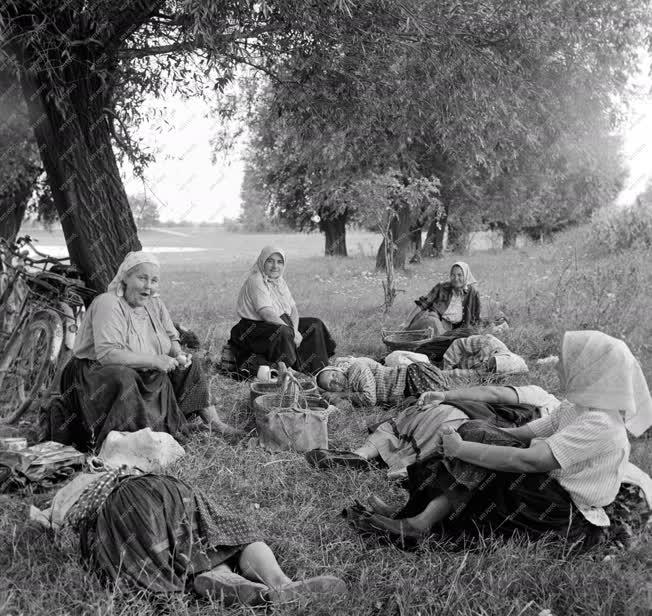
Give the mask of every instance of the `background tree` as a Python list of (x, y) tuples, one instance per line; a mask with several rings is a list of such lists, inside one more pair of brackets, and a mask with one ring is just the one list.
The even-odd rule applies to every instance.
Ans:
[(6, 66), (0, 69), (0, 237), (13, 241), (17, 235), (39, 176), (42, 172), (37, 147), (32, 135), (16, 72)]
[[(284, 56), (272, 80), (260, 92), (255, 117), (254, 159), (275, 197), (275, 208), (300, 220), (317, 213), (330, 195), (370, 174), (399, 168), (403, 174), (440, 179), (444, 216), (432, 221), (426, 251), (433, 251), (432, 238), (440, 244), (448, 218), (460, 234), (462, 218), (524, 230), (547, 219), (542, 213), (553, 203), (572, 204), (557, 181), (561, 168), (571, 184), (591, 171), (590, 157), (571, 155), (567, 144), (584, 139), (592, 127), (599, 126), (601, 139), (613, 129), (619, 102), (617, 97), (637, 63), (637, 53), (651, 23), (648, 0), (582, 1), (569, 4), (527, 1), (508, 4), (487, 0), (464, 3), (431, 1), (375, 2), (371, 0), (350, 6), (351, 19), (322, 26), (301, 52)], [(600, 185), (587, 180), (584, 185), (594, 191), (589, 200), (596, 201), (606, 196)], [(502, 192), (513, 184), (524, 186), (511, 196)], [(581, 217), (559, 215), (560, 224)]]
[[(133, 162), (137, 171), (147, 159), (147, 152), (130, 138), (128, 128), (141, 118), (144, 98), (174, 90), (188, 96), (200, 94), (208, 86), (222, 87), (231, 79), (235, 65), (254, 61), (262, 71), (297, 40), (300, 44), (306, 30), (311, 30), (310, 14), (302, 2), (283, 0), (276, 2), (240, 0), (125, 0), (119, 3), (112, 0), (7, 0), (0, 4), (1, 51), (9, 56), (18, 71), (35, 139), (72, 260), (85, 272), (88, 282), (97, 289), (104, 289), (125, 252), (141, 248), (133, 218), (119, 172), (114, 145)], [(318, 8), (320, 12), (339, 12), (341, 1)]]
[(140, 194), (129, 196), (129, 202), (137, 229), (141, 230), (159, 225), (160, 217), (157, 204), (151, 199), (141, 192)]
[[(404, 213), (419, 211), (423, 216), (437, 217), (440, 210), (440, 203), (437, 196), (439, 192), (439, 183), (437, 179), (415, 178), (408, 178), (396, 170), (383, 174), (373, 174), (355, 183), (346, 191), (349, 198), (355, 199), (358, 204), (357, 211), (358, 222), (376, 230), (383, 237), (382, 248), (383, 269), (386, 273), (386, 279), (383, 283), (385, 312), (389, 311), (397, 294), (394, 277), (395, 261), (396, 257), (401, 254), (400, 244), (406, 240), (396, 235), (397, 231), (401, 229), (400, 220)], [(407, 235), (409, 240), (409, 229)]]

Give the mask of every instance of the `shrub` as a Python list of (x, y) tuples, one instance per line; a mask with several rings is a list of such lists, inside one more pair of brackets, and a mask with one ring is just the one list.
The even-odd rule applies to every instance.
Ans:
[(602, 209), (593, 216), (591, 224), (591, 244), (595, 249), (613, 252), (631, 248), (652, 248), (652, 205), (639, 201), (634, 205), (618, 209)]

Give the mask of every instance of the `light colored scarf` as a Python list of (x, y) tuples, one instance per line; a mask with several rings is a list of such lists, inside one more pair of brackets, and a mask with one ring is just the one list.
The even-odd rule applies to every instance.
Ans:
[[(119, 267), (117, 272), (113, 279), (109, 284), (107, 288), (107, 292), (112, 293), (120, 297), (124, 297), (124, 281), (129, 271), (135, 267), (143, 263), (150, 263), (160, 267), (160, 264), (156, 256), (151, 253), (144, 251), (132, 251), (127, 254)], [(158, 294), (153, 294), (152, 297), (158, 297)]]
[(468, 264), (465, 262), (459, 261), (454, 263), (451, 267), (450, 273), (452, 273), (453, 268), (457, 266), (463, 271), (464, 279), (464, 290), (466, 290), (471, 286), (477, 283), (477, 281), (473, 275)]
[(565, 333), (562, 342), (561, 361), (567, 399), (580, 406), (601, 409), (625, 411), (625, 425), (631, 434), (638, 437), (652, 425), (652, 401), (646, 380), (639, 363), (624, 342), (598, 331), (571, 331)]
[(264, 266), (267, 259), (274, 254), (280, 254), (286, 267), (287, 262), (285, 252), (281, 249), (275, 246), (268, 245), (263, 248), (256, 261), (253, 265), (247, 279), (253, 278), (255, 283), (264, 285), (269, 291), (273, 303), (273, 307), (280, 315), (285, 313), (289, 315), (294, 304), (294, 300), (287, 284), (282, 275), (279, 278), (273, 279), (265, 275)]

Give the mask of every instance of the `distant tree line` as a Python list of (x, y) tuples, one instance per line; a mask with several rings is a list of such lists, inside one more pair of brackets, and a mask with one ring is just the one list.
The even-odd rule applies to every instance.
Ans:
[[(270, 79), (261, 80), (259, 74), (248, 82), (248, 121), (251, 125), (243, 220), (252, 218), (283, 221), (297, 229), (318, 229), (324, 233), (326, 255), (346, 255), (346, 225), (368, 222), (369, 206), (365, 195), (378, 194), (369, 184), (386, 185), (391, 176), (405, 187), (429, 185), (413, 207), (396, 191), (391, 225), (397, 265), (402, 265), (411, 249), (423, 256), (440, 255), (446, 227), (452, 244), (462, 245), (469, 230), (492, 229), (501, 231), (507, 247), (520, 232), (540, 239), (587, 218), (592, 211), (615, 198), (622, 184), (621, 141), (616, 135), (621, 97), (629, 75), (636, 69), (637, 48), (646, 36), (650, 20), (647, 0), (580, 0), (570, 3), (524, 1), (511, 3), (483, 0), (460, 3), (454, 0), (363, 0), (349, 4), (350, 18), (333, 22), (329, 13), (318, 14), (306, 43), (276, 64)], [(383, 266), (384, 246), (379, 247), (377, 264)], [(427, 231), (425, 245), (421, 246), (421, 231)]]

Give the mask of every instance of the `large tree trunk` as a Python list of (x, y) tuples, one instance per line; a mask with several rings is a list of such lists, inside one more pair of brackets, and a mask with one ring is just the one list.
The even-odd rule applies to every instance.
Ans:
[(325, 256), (348, 256), (346, 241), (346, 221), (347, 217), (344, 213), (336, 217), (321, 219), (319, 224), (320, 230), (325, 234)]
[(425, 242), (421, 252), (421, 257), (442, 257), (445, 249), (444, 241), (447, 225), (447, 215), (444, 213), (441, 218), (433, 220), (429, 226)]
[(411, 249), (419, 253), (422, 249), (422, 225), (419, 226), (411, 228), (410, 232), (411, 242)]
[(503, 249), (508, 248), (515, 246), (516, 240), (518, 233), (517, 229), (513, 227), (504, 225), (502, 227), (503, 241), (502, 245)]
[[(394, 238), (394, 268), (404, 269), (411, 241), (410, 222), (410, 210), (408, 205), (401, 205), (397, 216), (391, 224), (392, 237)], [(376, 270), (386, 270), (385, 243), (384, 239), (378, 250), (376, 260)]]
[[(132, 214), (122, 182), (112, 147), (110, 125), (103, 108), (109, 105), (106, 95), (106, 85), (95, 75), (89, 74), (82, 62), (66, 62), (61, 57), (60, 66), (66, 67), (56, 75), (65, 82), (53, 83), (46, 72), (24, 73), (21, 80), (33, 130), (72, 261), (83, 271), (88, 285), (99, 291), (104, 291), (127, 252), (141, 249)], [(28, 66), (33, 65), (28, 57), (21, 65)]]

